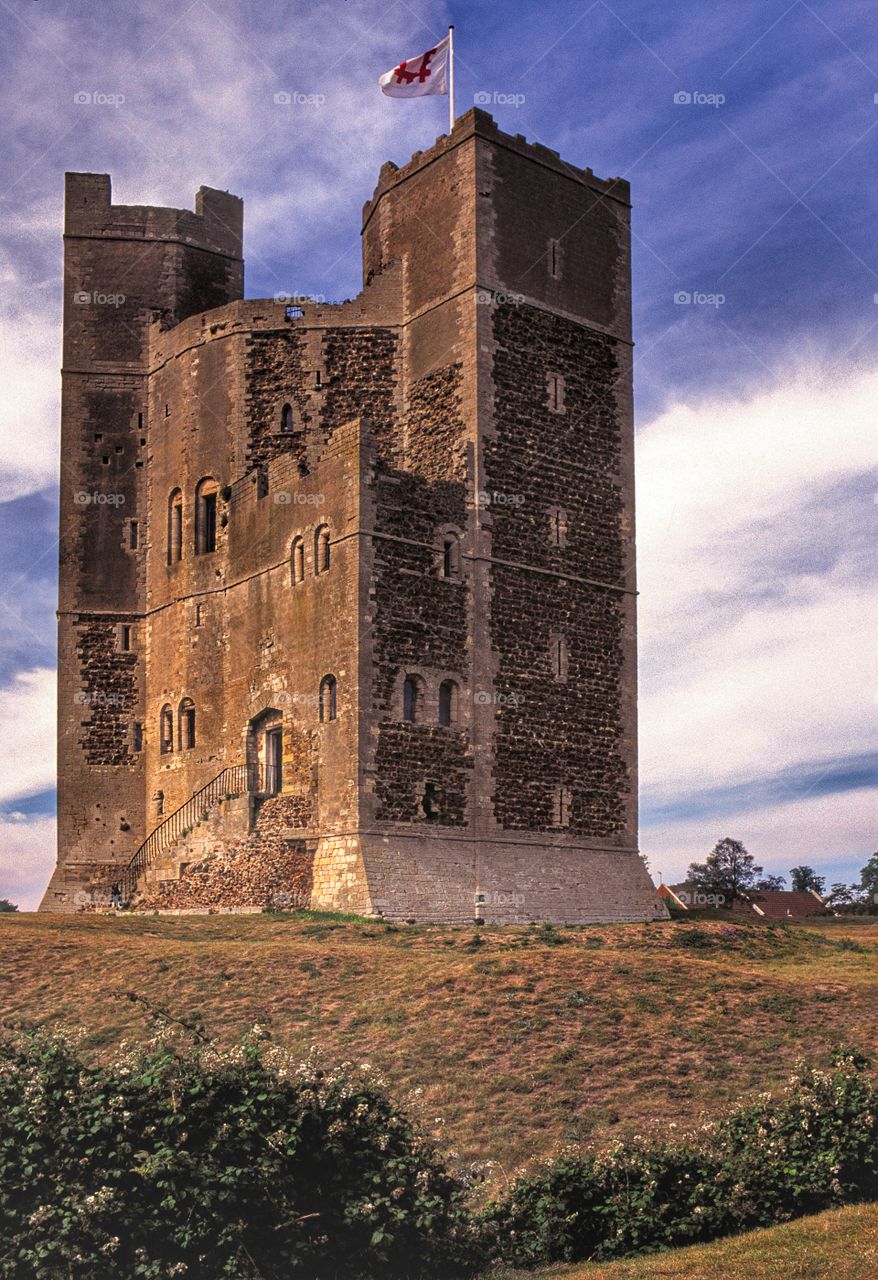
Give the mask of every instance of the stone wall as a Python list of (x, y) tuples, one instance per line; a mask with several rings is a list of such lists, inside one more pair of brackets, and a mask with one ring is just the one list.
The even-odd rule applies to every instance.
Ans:
[[(564, 824), (572, 833), (604, 838), (624, 831), (631, 783), (622, 751), (625, 605), (621, 483), (621, 431), (616, 395), (618, 373), (613, 340), (557, 315), (530, 306), (500, 305), (494, 311), (495, 434), (486, 447), (486, 472), (492, 524), (491, 637), (496, 660), (495, 814), (504, 829), (548, 830), (554, 826), (555, 789), (564, 785), (570, 792), (570, 813)], [(563, 378), (562, 409), (555, 408), (546, 385), (548, 373)], [(556, 670), (557, 642), (567, 646), (563, 671)], [(558, 508), (563, 514), (563, 535), (557, 533)]]

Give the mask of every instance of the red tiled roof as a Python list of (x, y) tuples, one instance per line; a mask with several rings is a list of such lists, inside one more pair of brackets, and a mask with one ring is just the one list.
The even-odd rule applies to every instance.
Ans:
[(740, 906), (746, 910), (745, 903), (749, 905), (750, 909), (758, 909), (758, 912), (768, 918), (806, 917), (819, 914), (825, 909), (822, 899), (811, 891), (750, 891), (741, 897)]

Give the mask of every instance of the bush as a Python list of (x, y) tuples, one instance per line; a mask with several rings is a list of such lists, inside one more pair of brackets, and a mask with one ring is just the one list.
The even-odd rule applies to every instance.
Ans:
[(38, 1280), (182, 1277), (375, 1277), (465, 1275), (471, 1265), (470, 1220), (464, 1204), (467, 1186), (450, 1175), (434, 1149), (364, 1070), (326, 1073), (309, 1064), (296, 1067), (253, 1038), (226, 1054), (202, 1045), (180, 1051), (162, 1040), (107, 1067), (88, 1067), (65, 1039), (33, 1033), (6, 1039), (0, 1053), (0, 1276)]
[(619, 1143), (603, 1153), (569, 1153), (514, 1184), (505, 1198), (488, 1208), (481, 1221), (492, 1258), (520, 1266), (610, 1258), (685, 1245), (819, 1211), (829, 1207), (878, 1196), (878, 1088), (863, 1072), (864, 1060), (848, 1051), (837, 1052), (830, 1071), (799, 1068), (778, 1100), (766, 1097), (681, 1141)]

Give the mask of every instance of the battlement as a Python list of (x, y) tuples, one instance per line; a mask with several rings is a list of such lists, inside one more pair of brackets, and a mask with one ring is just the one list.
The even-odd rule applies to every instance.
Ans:
[(402, 319), (402, 263), (397, 260), (373, 278), (355, 298), (336, 302), (315, 300), (303, 295), (280, 295), (272, 298), (239, 300), (191, 316), (168, 329), (161, 314), (154, 315), (150, 327), (150, 370), (154, 371), (170, 360), (193, 348), (241, 334), (343, 328), (349, 329), (369, 325), (398, 325)]
[(579, 167), (564, 160), (559, 153), (539, 143), (529, 141), (521, 134), (510, 135), (502, 131), (488, 112), (474, 107), (456, 120), (451, 134), (440, 135), (430, 149), (415, 152), (404, 166), (398, 166), (390, 160), (383, 164), (372, 197), (363, 207), (362, 231), (366, 229), (382, 198), (391, 190), (471, 138), (481, 138), (539, 163), (562, 176), (590, 188), (597, 194), (614, 200), (625, 206), (630, 206), (630, 184), (622, 177), (598, 178), (589, 167)]
[(241, 257), (243, 238), (243, 201), (230, 193), (203, 186), (196, 193), (194, 211), (148, 205), (113, 205), (110, 175), (69, 172), (65, 176), (65, 238), (79, 237), (136, 240), (158, 240), (180, 243), (235, 258)]

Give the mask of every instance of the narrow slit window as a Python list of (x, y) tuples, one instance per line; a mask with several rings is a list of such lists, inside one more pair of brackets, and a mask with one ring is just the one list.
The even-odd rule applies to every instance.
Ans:
[(566, 639), (562, 636), (554, 636), (550, 641), (549, 649), (552, 674), (555, 681), (566, 681), (568, 673), (568, 651)]
[(567, 545), (568, 521), (566, 512), (561, 506), (550, 507), (549, 518), (550, 542), (552, 546), (563, 548)]
[(167, 557), (169, 565), (177, 563), (182, 559), (183, 537), (183, 499), (181, 490), (177, 489), (170, 494), (168, 513), (168, 548)]
[(557, 373), (549, 372), (547, 378), (548, 407), (552, 413), (565, 413), (565, 381), (563, 376)]
[(334, 676), (330, 674), (325, 676), (321, 682), (319, 699), (320, 721), (324, 723), (336, 720), (337, 716), (337, 682)]
[(190, 750), (196, 746), (196, 713), (194, 701), (190, 698), (184, 698), (180, 704), (178, 738), (181, 751)]
[(554, 790), (552, 824), (556, 827), (565, 828), (570, 825), (571, 815), (571, 792), (567, 786), (560, 784)]
[(416, 676), (408, 675), (405, 679), (403, 686), (403, 721), (414, 723), (420, 719), (422, 709), (423, 693), (422, 681)]
[(451, 726), (457, 723), (459, 711), (459, 693), (457, 683), (452, 680), (445, 680), (439, 686), (439, 725), (444, 726)]
[(290, 564), (291, 562), (291, 581), (292, 585), (296, 585), (304, 581), (305, 573), (304, 548), (304, 542), (301, 536), (297, 536), (293, 541), (291, 545)]
[(211, 554), (217, 550), (218, 485), (210, 477), (200, 481), (196, 489), (195, 520), (195, 551), (196, 555)]
[(330, 568), (331, 548), (330, 532), (328, 526), (319, 526), (315, 533), (315, 573), (320, 574), (327, 572)]
[(160, 712), (160, 754), (169, 754), (173, 752), (173, 714), (170, 705), (165, 705)]

